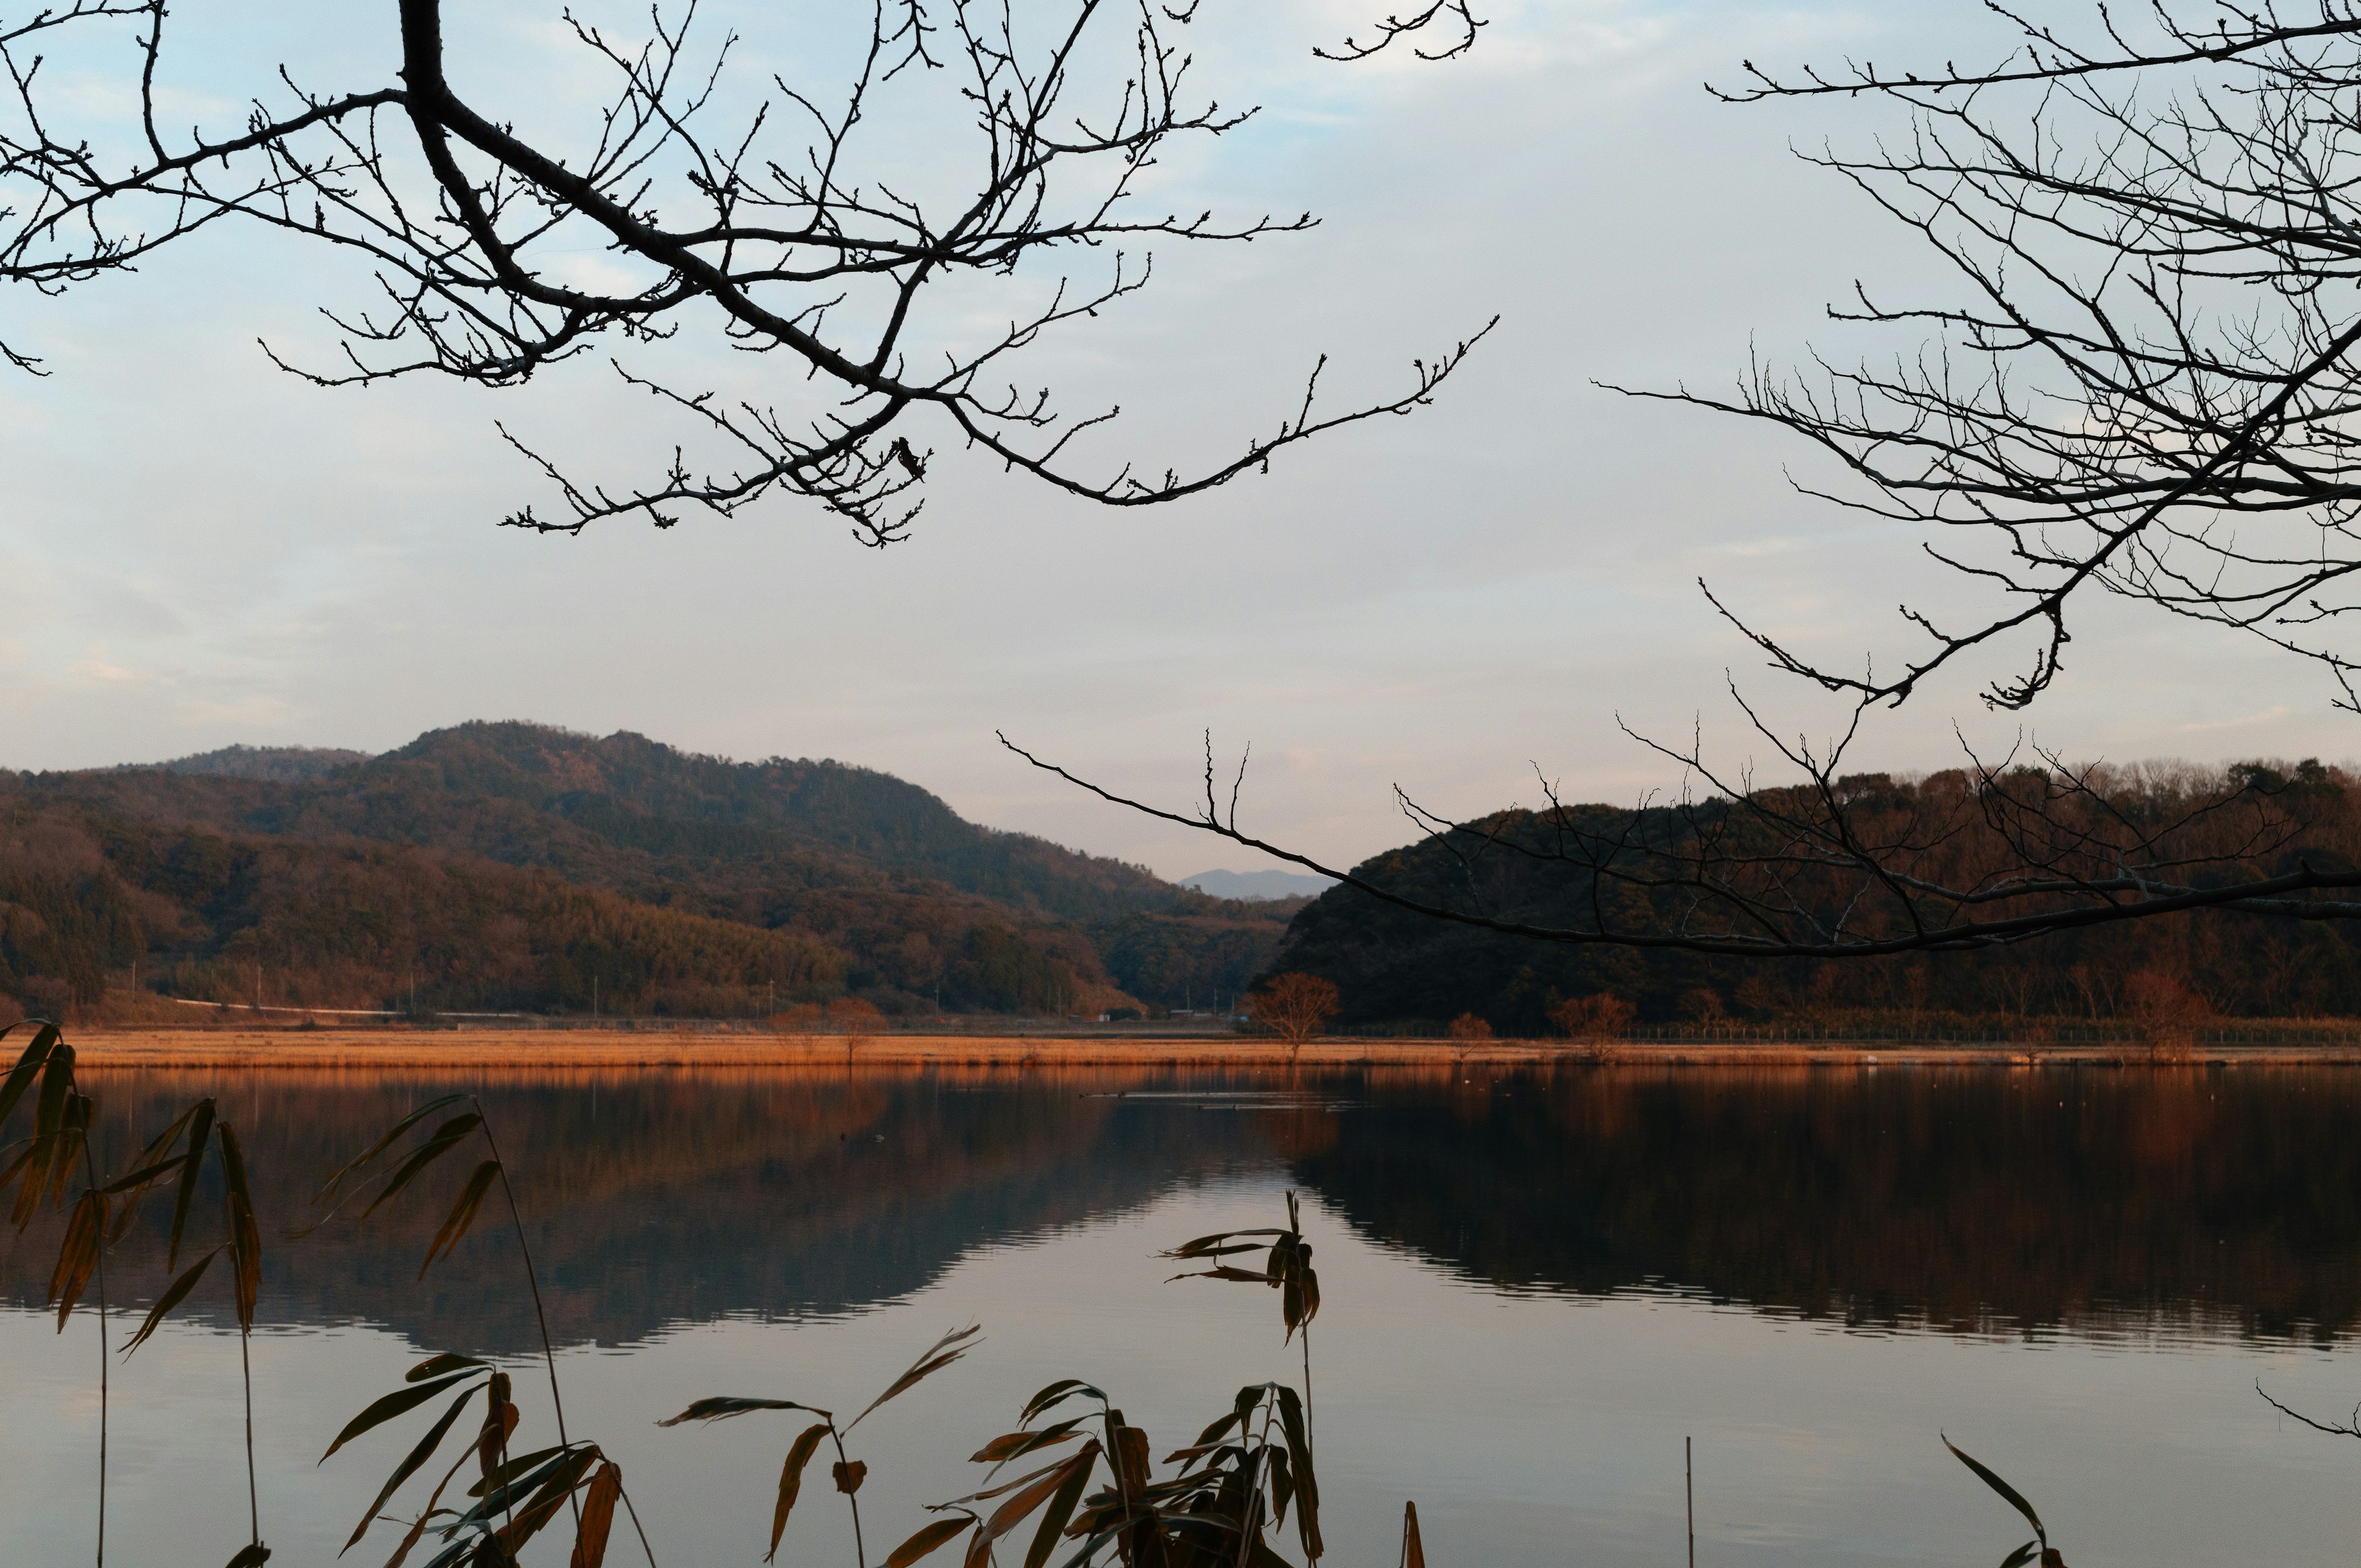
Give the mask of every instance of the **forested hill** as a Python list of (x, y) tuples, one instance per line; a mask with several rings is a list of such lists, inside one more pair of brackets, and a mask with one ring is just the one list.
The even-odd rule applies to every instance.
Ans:
[[(1190, 895), (1140, 868), (966, 822), (933, 794), (886, 773), (840, 762), (779, 759), (750, 763), (686, 752), (626, 731), (600, 739), (539, 725), (477, 722), (427, 733), (401, 749), (336, 768), (305, 765), (350, 753), (236, 748), (154, 767), (28, 779), (36, 794), (112, 806), (132, 816), (300, 839), (359, 838), (473, 853), (514, 865), (544, 865), (577, 880), (645, 890), (671, 879), (703, 887), (716, 875), (736, 884), (769, 880), (755, 868), (796, 869), (802, 881), (879, 872), (935, 881), (1019, 907), (1077, 919), (1171, 907)], [(306, 776), (271, 778), (274, 764)]]
[[(1906, 1034), (1955, 1027), (2023, 1034), (2058, 1025), (2209, 1016), (2361, 1016), (2361, 922), (2290, 920), (2228, 913), (2179, 915), (2092, 927), (1982, 952), (1830, 960), (1753, 960), (1509, 938), (1409, 913), (1339, 885), (1296, 916), (1274, 967), (1319, 974), (1338, 984), (1345, 1025), (1435, 1031), (1470, 1013), (1505, 1035), (1545, 1035), (1565, 1002), (1612, 995), (1645, 1025), (1706, 1025), (1729, 1022)], [(1427, 840), (1372, 857), (1356, 874), (1411, 898), (1543, 926), (1582, 927), (1594, 917), (1594, 892), (1628, 923), (1674, 930), (1681, 921), (1679, 886), (1666, 882), (1644, 895), (1627, 883), (1595, 890), (1587, 874), (1550, 858), (1561, 829), (1614, 838), (1635, 822), (1627, 811), (1604, 806), (1568, 806), (1560, 818), (1516, 809), (1471, 822), (1456, 844)], [(2216, 770), (2166, 764), (2105, 769), (2096, 774), (2105, 809), (2127, 823), (2191, 822), (2227, 843), (2255, 836), (2270, 849), (2247, 860), (2250, 874), (2361, 864), (2361, 774), (2309, 762), (2294, 766), (2253, 762)], [(1860, 803), (1855, 825), (1872, 843), (1931, 838), (1923, 825), (1955, 820), (1967, 780), (1953, 772), (1911, 780), (1872, 774), (1838, 782)], [(1646, 837), (1677, 844), (1686, 827), (1681, 814), (1658, 808), (1642, 820)], [(1943, 839), (1943, 853), (1973, 855), (1974, 833)], [(2250, 797), (2260, 797), (2277, 826), (2257, 834)]]
[[(152, 766), (0, 776), (0, 992), (94, 1003), (144, 963), (146, 991), (248, 998), (254, 983), (306, 1005), (378, 1006), (423, 970), (436, 1007), (588, 1007), (595, 981), (610, 1008), (706, 1012), (860, 995), (890, 1012), (929, 1006), (1038, 1012), (1232, 995), (1267, 962), (1291, 906), (1241, 905), (1170, 885), (1141, 868), (966, 822), (930, 792), (872, 769), (806, 759), (741, 762), (682, 751), (629, 732), (600, 738), (522, 723), (474, 723), (433, 732), (383, 755), (240, 747)], [(749, 927), (795, 938), (794, 953), (730, 934)]]

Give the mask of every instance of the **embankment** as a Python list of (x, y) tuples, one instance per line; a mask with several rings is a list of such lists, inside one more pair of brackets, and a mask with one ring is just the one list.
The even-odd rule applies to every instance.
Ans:
[(93, 1030), (70, 1034), (82, 1064), (92, 1068), (383, 1069), (782, 1067), (865, 1065), (897, 1068), (1126, 1066), (1227, 1069), (1459, 1065), (1494, 1068), (1601, 1062), (1709, 1067), (1814, 1065), (1874, 1067), (1933, 1064), (2143, 1066), (2220, 1063), (2361, 1065), (2361, 1043), (2199, 1046), (2158, 1058), (2141, 1046), (1753, 1041), (1692, 1043), (1333, 1038), (1312, 1042), (1293, 1052), (1276, 1039), (1236, 1036), (1068, 1036), (884, 1034), (849, 1036), (484, 1027), (455, 1030)]

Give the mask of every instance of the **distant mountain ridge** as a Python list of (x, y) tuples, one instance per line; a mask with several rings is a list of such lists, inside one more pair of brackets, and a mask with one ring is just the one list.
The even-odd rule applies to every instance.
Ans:
[[(559, 887), (622, 898), (667, 916), (795, 935), (827, 950), (797, 953), (796, 999), (856, 994), (893, 1012), (937, 1006), (1038, 1012), (1235, 994), (1274, 950), (1281, 923), (1252, 907), (1173, 886), (1141, 867), (967, 822), (933, 793), (886, 773), (824, 759), (736, 761), (682, 751), (628, 731), (599, 737), (522, 722), (473, 722), (431, 732), (377, 757), (320, 749), (235, 747), (161, 764), (76, 773), (0, 775), (0, 811), (19, 832), (0, 849), (0, 992), (72, 969), (71, 992), (87, 1000), (147, 953), (151, 975), (167, 957), (187, 970), (173, 985), (213, 985), (253, 950), (314, 979), (312, 999), (379, 999), (407, 987), (428, 927), (444, 933), (435, 1005), (589, 1006), (595, 970), (614, 1005), (631, 1004), (616, 985), (641, 985), (647, 1006), (713, 1008), (729, 987), (753, 986), (752, 949), (718, 931), (629, 922), (643, 962), (603, 956), (594, 931), (620, 918), (548, 891)], [(97, 862), (122, 884), (104, 962), (92, 955), (99, 938), (60, 935), (67, 907), (99, 908), (96, 892), (70, 898), (54, 883), (62, 865)], [(13, 955), (5, 905), (59, 911)], [(542, 879), (529, 883), (467, 870), (501, 866)], [(445, 883), (418, 882), (418, 855), (442, 869)], [(496, 930), (506, 959), (495, 964), (477, 952)], [(444, 919), (448, 900), (475, 901), (458, 926)], [(66, 849), (26, 850), (46, 832)]]
[(277, 782), (293, 782), (316, 778), (338, 769), (368, 761), (371, 753), (344, 749), (299, 747), (258, 747), (234, 745), (152, 764), (122, 764), (120, 768), (159, 767), (177, 773), (227, 776)]
[(1214, 869), (1179, 879), (1177, 885), (1191, 888), (1213, 897), (1246, 901), (1269, 901), (1316, 897), (1337, 883), (1332, 877), (1272, 870), (1241, 872)]

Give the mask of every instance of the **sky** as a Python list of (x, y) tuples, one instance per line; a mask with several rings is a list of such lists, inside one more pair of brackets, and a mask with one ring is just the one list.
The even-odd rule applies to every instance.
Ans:
[[(1680, 771), (1621, 729), (1703, 747), (1733, 772), (1764, 752), (1728, 696), (1732, 679), (1784, 734), (1820, 737), (1843, 716), (1769, 670), (1702, 598), (1699, 576), (1765, 627), (1836, 663), (1914, 651), (1895, 606), (1967, 607), (1904, 532), (1795, 496), (1786, 475), (1826, 478), (1792, 440), (1599, 386), (1729, 388), (1750, 360), (1849, 348), (1823, 312), (1859, 279), (1892, 291), (1946, 287), (1909, 236), (1792, 148), (1864, 144), (1900, 123), (1872, 104), (1719, 104), (1702, 83), (1735, 81), (1741, 62), (1997, 59), (2009, 41), (1970, 0), (1899, 6), (1499, 0), (1467, 59), (1325, 65), (1309, 50), (1368, 20), (1379, 0), (1206, 0), (1188, 36), (1203, 91), (1263, 111), (1238, 133), (1168, 157), (1152, 188), (1177, 209), (1317, 214), (1314, 231), (1240, 247), (1161, 248), (1151, 290), (1030, 350), (1023, 373), (1079, 408), (1119, 400), (1126, 417), (1090, 457), (1156, 467), (1222, 457), (1292, 410), (1304, 372), (1325, 351), (1324, 398), (1378, 398), (1497, 313), (1501, 323), (1427, 410), (1339, 433), (1213, 494), (1162, 508), (1097, 509), (965, 456), (942, 429), (913, 433), (941, 449), (913, 538), (880, 553), (793, 499), (659, 532), (635, 521), (551, 539), (493, 526), (525, 502), (554, 510), (548, 485), (501, 440), (496, 420), (593, 477), (617, 477), (676, 438), (598, 356), (508, 391), (423, 380), (323, 391), (273, 368), (258, 343), (303, 356), (334, 352), (321, 309), (365, 302), (367, 276), (294, 240), (226, 229), (55, 299), (0, 291), (0, 338), (45, 358), (46, 379), (0, 373), (0, 565), (15, 589), (0, 643), (0, 766), (51, 770), (163, 759), (231, 743), (384, 748), (469, 718), (524, 718), (736, 757), (833, 756), (930, 787), (968, 817), (1178, 874), (1268, 864), (1228, 845), (1092, 800), (1001, 751), (994, 730), (1116, 791), (1186, 808), (1209, 730), (1225, 773), (1251, 744), (1239, 823), (1261, 837), (1347, 865), (1412, 837), (1392, 791), (1455, 817), (1538, 800), (1543, 776), (1570, 798), (1627, 802), (1683, 787)], [(1984, 714), (1974, 691), (2013, 663), (1979, 664), (1871, 722), (1850, 754), (1862, 768), (1930, 770), (2028, 736), (2081, 760), (2347, 756), (2356, 751), (2322, 678), (2279, 653), (2125, 607), (2093, 607), (2057, 687), (2025, 716)], [(392, 7), (192, 0), (172, 9), (171, 103), (208, 126), (232, 126), (283, 59), (313, 87), (363, 90), (390, 81)], [(489, 0), (470, 11), (457, 90), (497, 114), (566, 137), (582, 125), (590, 82), (545, 0)], [(745, 35), (738, 105), (774, 70), (800, 84), (836, 79), (843, 12), (746, 2), (701, 8), (700, 29)], [(648, 360), (678, 380), (811, 409), (799, 378), (690, 334)], [(876, 133), (880, 170), (955, 179), (943, 126), (917, 114)], [(103, 128), (124, 104), (121, 50), (58, 63), (66, 100)], [(977, 288), (948, 299), (947, 338), (1005, 316), (1008, 303)], [(590, 5), (620, 34), (645, 25), (643, 5)]]

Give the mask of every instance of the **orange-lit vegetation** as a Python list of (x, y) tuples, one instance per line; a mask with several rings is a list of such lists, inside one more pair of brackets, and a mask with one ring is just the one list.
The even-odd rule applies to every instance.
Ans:
[(160, 998), (319, 1008), (754, 1017), (854, 996), (888, 1014), (971, 1012), (1047, 1014), (1235, 998), (1268, 959), (1290, 905), (1231, 905), (1161, 883), (1141, 869), (965, 823), (932, 795), (884, 774), (826, 762), (739, 763), (679, 752), (632, 735), (593, 738), (511, 723), (460, 726), (379, 758), (257, 778), (269, 755), (192, 760), (230, 774), (161, 767), (0, 777), (0, 994), (36, 1013), (140, 1020), (172, 1011)]
[[(1797, 1036), (2026, 1038), (2110, 1026), (2157, 1033), (2165, 1050), (2207, 1020), (2361, 1016), (2361, 940), (2350, 924), (2235, 913), (2160, 916), (1980, 950), (1847, 959), (1717, 958), (1686, 951), (1548, 944), (1451, 925), (1339, 888), (1298, 915), (1273, 965), (1327, 977), (1342, 989), (1342, 1028), (1398, 1027), (1439, 1036), (1449, 1019), (1472, 1012), (1504, 1035), (1614, 1036), (1625, 1026), (1792, 1030)], [(2089, 814), (2094, 839), (2107, 813), (2169, 833), (2169, 847), (2211, 874), (2273, 874), (2301, 862), (2317, 867), (2361, 864), (2361, 779), (2310, 762), (2293, 768), (2116, 767), (2092, 774), (2095, 795), (2048, 808)], [(1600, 878), (1554, 855), (1560, 831), (1613, 836), (1633, 818), (1607, 806), (1566, 806), (1555, 814), (1507, 811), (1365, 862), (1358, 874), (1426, 904), (1472, 901), (1495, 916), (1573, 930), (1601, 917), (1630, 930), (1675, 929), (1691, 895), (1671, 854), (1625, 870), (1669, 879), (1653, 888)], [(2033, 830), (2004, 813), (1990, 817), (1971, 778), (1952, 771), (1914, 780), (1871, 774), (1842, 781), (1850, 820), (1877, 841), (1925, 843), (1908, 871), (1932, 883), (1971, 886), (2025, 862), (2011, 832)], [(1711, 806), (1691, 821), (1667, 811), (1641, 814), (1668, 845), (1685, 842), (1715, 820)], [(1804, 902), (1844, 891), (1805, 859), (1783, 873)], [(1757, 826), (1731, 815), (1722, 852), (1736, 858)], [(2040, 829), (2069, 839), (2074, 823), (2042, 824)]]

